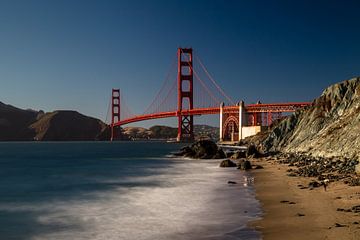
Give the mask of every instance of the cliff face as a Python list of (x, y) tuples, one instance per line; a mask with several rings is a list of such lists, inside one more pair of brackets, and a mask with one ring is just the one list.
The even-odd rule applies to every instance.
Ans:
[(261, 147), (266, 151), (301, 152), (305, 152), (317, 156), (331, 157), (336, 156), (360, 158), (360, 78), (354, 78), (333, 85), (327, 88), (320, 97), (314, 100), (313, 105), (292, 115), (281, 122), (278, 126), (274, 128), (263, 142)]

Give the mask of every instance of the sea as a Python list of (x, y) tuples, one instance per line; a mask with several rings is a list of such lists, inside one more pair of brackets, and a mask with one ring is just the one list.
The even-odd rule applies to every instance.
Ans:
[[(27, 239), (36, 240), (60, 239), (73, 240), (91, 239), (98, 240), (175, 240), (192, 239), (231, 240), (235, 239), (248, 240), (262, 239), (260, 233), (247, 226), (249, 222), (259, 218), (261, 214), (260, 204), (256, 199), (251, 172), (244, 172), (231, 168), (219, 168), (220, 160), (193, 160), (173, 157), (171, 153), (180, 149), (183, 145), (174, 143), (154, 142), (2, 142), (0, 146), (0, 240), (23, 240)], [(233, 180), (238, 184), (227, 184)]]

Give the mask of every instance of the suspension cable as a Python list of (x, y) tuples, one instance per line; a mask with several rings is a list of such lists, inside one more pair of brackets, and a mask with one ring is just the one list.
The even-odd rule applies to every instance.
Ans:
[[(190, 63), (190, 58), (185, 55), (186, 59), (187, 57), (187, 62), (190, 68), (194, 74), (194, 76), (198, 79), (202, 86), (203, 86), (210, 96), (211, 98), (212, 96), (213, 100), (215, 100), (216, 103), (220, 103), (221, 101), (214, 96), (203, 81), (200, 78), (197, 73), (193, 68)], [(185, 53), (182, 51), (181, 49), (182, 53)]]
[(228, 96), (227, 95), (222, 89), (216, 82), (210, 74), (200, 59), (200, 58), (195, 55), (196, 60), (197, 60), (209, 78), (216, 87), (222, 94), (231, 104), (235, 105), (235, 104), (232, 99)]

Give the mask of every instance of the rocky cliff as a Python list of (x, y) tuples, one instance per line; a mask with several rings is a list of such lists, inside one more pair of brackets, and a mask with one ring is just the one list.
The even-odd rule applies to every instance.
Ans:
[(265, 151), (277, 151), (297, 153), (302, 152), (315, 156), (334, 157), (360, 158), (360, 78), (355, 78), (332, 85), (327, 88), (320, 97), (314, 100), (312, 106), (297, 112), (282, 121), (270, 132), (262, 143), (261, 148)]

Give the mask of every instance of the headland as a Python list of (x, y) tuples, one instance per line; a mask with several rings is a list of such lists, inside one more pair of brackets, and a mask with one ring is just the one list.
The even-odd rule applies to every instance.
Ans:
[(354, 78), (333, 85), (324, 90), (321, 96), (313, 101), (312, 105), (286, 118), (267, 132), (246, 139), (245, 143), (255, 146), (264, 157), (250, 159), (254, 164), (261, 164), (264, 168), (253, 172), (255, 179), (256, 195), (262, 204), (264, 214), (262, 219), (252, 223), (253, 227), (262, 232), (264, 240), (281, 239), (360, 239), (360, 118), (360, 78)]

